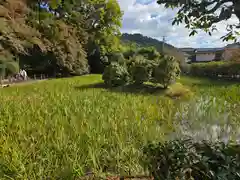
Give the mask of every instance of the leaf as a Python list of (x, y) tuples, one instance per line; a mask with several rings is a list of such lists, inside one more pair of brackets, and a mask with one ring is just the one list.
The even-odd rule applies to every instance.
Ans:
[(189, 20), (187, 16), (185, 16), (185, 23), (188, 24), (189, 24)]
[(174, 25), (178, 22), (177, 21), (175, 18), (172, 23), (172, 25)]
[(57, 9), (57, 7), (61, 4), (61, 0), (51, 0), (49, 4), (52, 9)]
[(198, 31), (194, 30), (188, 35), (191, 36), (195, 36), (193, 35), (197, 34), (197, 32)]

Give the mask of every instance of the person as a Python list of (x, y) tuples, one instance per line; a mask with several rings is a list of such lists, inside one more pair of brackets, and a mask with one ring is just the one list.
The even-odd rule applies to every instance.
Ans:
[(20, 69), (19, 76), (20, 74), (20, 76), (23, 80), (27, 80), (27, 72), (24, 70)]
[(24, 70), (20, 70), (20, 73), (23, 79), (23, 80), (27, 80), (27, 72), (23, 69)]
[(23, 70), (21, 68), (18, 74), (18, 79), (21, 79), (19, 78), (24, 79), (23, 74)]

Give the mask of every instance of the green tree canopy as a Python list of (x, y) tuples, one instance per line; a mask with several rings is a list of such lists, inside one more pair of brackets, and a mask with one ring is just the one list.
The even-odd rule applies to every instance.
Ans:
[[(202, 29), (211, 35), (213, 31), (217, 30), (216, 26), (219, 22), (228, 20), (235, 15), (240, 21), (240, 0), (157, 0), (158, 4), (163, 4), (167, 8), (177, 8), (179, 9), (177, 14), (173, 21), (173, 24), (185, 23), (187, 25), (185, 27), (191, 30), (190, 36), (196, 34), (198, 29)], [(239, 21), (236, 23), (227, 25), (227, 34), (221, 38), (224, 40), (238, 40), (240, 33), (239, 28), (240, 30), (240, 23)]]
[[(90, 65), (93, 72), (102, 72), (103, 68), (97, 69), (102, 66), (101, 64), (101, 57), (111, 53), (119, 50), (120, 46), (120, 40), (119, 42), (122, 13), (119, 5), (116, 0), (84, 0), (80, 1), (66, 0), (60, 0), (56, 6), (57, 1), (50, 1), (50, 6), (53, 11), (59, 14), (59, 17), (70, 23), (76, 27), (85, 29), (88, 34), (88, 42), (86, 46), (87, 51)], [(51, 6), (52, 3), (55, 6)]]
[[(119, 39), (122, 13), (116, 0), (83, 0), (79, 1), (71, 0), (5, 0), (0, 2), (0, 53), (7, 52), (16, 57), (20, 57), (20, 66), (26, 65), (35, 72), (40, 71), (43, 73), (48, 73), (73, 74), (78, 75), (88, 73), (89, 69), (88, 67), (89, 59), (91, 59), (95, 62), (99, 62), (101, 59), (100, 57), (119, 48)], [(94, 58), (90, 58), (94, 55)]]

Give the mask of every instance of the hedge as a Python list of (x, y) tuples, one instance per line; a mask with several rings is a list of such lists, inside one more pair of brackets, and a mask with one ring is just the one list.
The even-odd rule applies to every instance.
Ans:
[(189, 74), (193, 76), (205, 77), (216, 78), (223, 78), (236, 79), (240, 79), (240, 63), (236, 62), (211, 62), (209, 63), (195, 63), (190, 65), (190, 67)]

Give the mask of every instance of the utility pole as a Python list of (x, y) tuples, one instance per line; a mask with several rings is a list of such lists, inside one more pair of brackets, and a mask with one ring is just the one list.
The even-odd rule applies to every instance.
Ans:
[(166, 36), (163, 36), (162, 45), (162, 49), (161, 50), (163, 54), (164, 52), (164, 47), (166, 40)]

